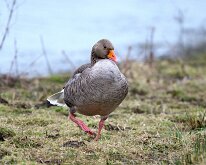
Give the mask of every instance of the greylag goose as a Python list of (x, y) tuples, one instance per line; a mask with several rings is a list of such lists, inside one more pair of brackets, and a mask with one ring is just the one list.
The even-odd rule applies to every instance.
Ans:
[(95, 138), (95, 141), (99, 139), (101, 135), (101, 131), (104, 125), (104, 121), (108, 118), (109, 114), (114, 111), (123, 100), (126, 96), (128, 92), (128, 84), (126, 79), (124, 75), (120, 71), (116, 64), (116, 56), (114, 52), (114, 48), (111, 42), (106, 39), (102, 39), (95, 44), (92, 49), (91, 56), (91, 63), (80, 66), (74, 73), (71, 79), (67, 83), (62, 91), (55, 94), (51, 96), (47, 99), (51, 104), (60, 105), (64, 105), (64, 103), (68, 106), (70, 110), (69, 119), (78, 125), (82, 130), (91, 135), (95, 135), (90, 128), (80, 120), (76, 118), (75, 112), (85, 115), (89, 116), (100, 115), (101, 117), (99, 124), (98, 132)]

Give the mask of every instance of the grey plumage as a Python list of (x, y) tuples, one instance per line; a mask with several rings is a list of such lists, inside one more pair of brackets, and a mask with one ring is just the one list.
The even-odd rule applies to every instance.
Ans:
[(91, 63), (87, 63), (89, 64), (85, 64), (79, 67), (79, 68), (74, 71), (76, 72), (74, 72), (72, 77), (73, 77), (77, 74), (81, 73), (86, 69), (91, 67)]
[(125, 77), (120, 71), (117, 66), (113, 61), (107, 59), (103, 59), (96, 63), (93, 67), (89, 68), (89, 67), (85, 69), (82, 73), (75, 74), (73, 78), (69, 80), (65, 87), (64, 92), (64, 99), (66, 104), (70, 107), (75, 106), (78, 112), (87, 115), (99, 115), (103, 116), (107, 115), (113, 111), (122, 101), (125, 97), (128, 91), (128, 85)]

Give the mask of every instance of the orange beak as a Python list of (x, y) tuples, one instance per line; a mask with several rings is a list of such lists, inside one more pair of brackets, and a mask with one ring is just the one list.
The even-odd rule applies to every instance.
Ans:
[(108, 55), (107, 56), (108, 58), (116, 62), (117, 62), (117, 58), (114, 52), (114, 50), (110, 50)]

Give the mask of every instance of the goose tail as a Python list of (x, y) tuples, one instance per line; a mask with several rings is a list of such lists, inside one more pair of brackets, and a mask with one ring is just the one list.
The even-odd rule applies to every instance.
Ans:
[(62, 106), (66, 106), (65, 102), (64, 101), (64, 88), (63, 90), (52, 95), (47, 98), (48, 101), (53, 105)]

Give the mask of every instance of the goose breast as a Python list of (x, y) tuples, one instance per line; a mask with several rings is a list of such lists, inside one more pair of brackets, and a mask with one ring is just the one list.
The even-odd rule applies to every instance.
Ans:
[(70, 105), (76, 106), (78, 112), (87, 115), (103, 115), (101, 116), (107, 115), (110, 113), (120, 104), (127, 94), (128, 90), (128, 84), (126, 79), (124, 75), (120, 71), (116, 64), (112, 60), (104, 59), (99, 61), (92, 67), (85, 70), (80, 74), (75, 75), (67, 84), (65, 87), (64, 96), (65, 94), (65, 102)]

